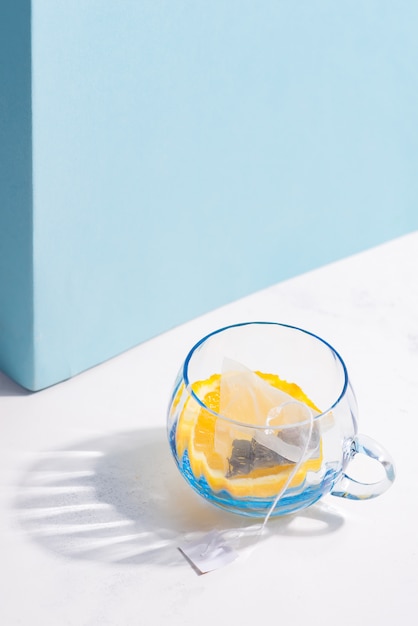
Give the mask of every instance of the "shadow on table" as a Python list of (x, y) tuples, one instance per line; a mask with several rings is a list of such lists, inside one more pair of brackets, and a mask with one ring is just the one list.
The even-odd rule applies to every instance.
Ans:
[(22, 387), (2, 372), (0, 372), (0, 396), (19, 396), (28, 395), (32, 393), (32, 392)]
[(230, 514), (214, 507), (194, 493), (180, 475), (171, 457), (164, 429), (151, 429), (118, 434), (77, 444), (71, 448), (46, 452), (30, 467), (19, 486), (16, 507), (19, 521), (24, 530), (45, 548), (67, 557), (105, 562), (118, 562), (130, 564), (158, 563), (164, 565), (176, 565), (185, 562), (177, 547), (182, 541), (195, 539), (215, 528), (222, 532), (222, 536), (235, 547), (245, 548), (273, 534), (292, 536), (313, 536), (337, 531), (343, 523), (341, 515), (321, 502), (297, 514), (269, 520), (266, 530), (260, 535), (260, 523), (256, 520)]

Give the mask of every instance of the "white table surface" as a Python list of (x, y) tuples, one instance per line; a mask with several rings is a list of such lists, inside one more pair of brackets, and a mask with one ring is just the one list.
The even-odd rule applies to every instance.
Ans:
[[(418, 231), (368, 251), (276, 285), (187, 323), (72, 379), (37, 393), (26, 392), (0, 374), (0, 625), (84, 626), (177, 624), (185, 625), (246, 624), (417, 624), (418, 606), (418, 553), (416, 499), (418, 491), (417, 451), (418, 441)], [(244, 531), (252, 521), (216, 510), (192, 492), (177, 472), (166, 441), (165, 414), (172, 383), (186, 351), (204, 334), (224, 324), (250, 320), (273, 320), (299, 325), (324, 337), (341, 353), (348, 367), (360, 408), (359, 430), (375, 438), (391, 451), (397, 465), (397, 479), (390, 490), (377, 499), (359, 502), (328, 496), (302, 514), (271, 521), (261, 541), (240, 548), (237, 561), (200, 577), (176, 548), (183, 541), (212, 528)]]

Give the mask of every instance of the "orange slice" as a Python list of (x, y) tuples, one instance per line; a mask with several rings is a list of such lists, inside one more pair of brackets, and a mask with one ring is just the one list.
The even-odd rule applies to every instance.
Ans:
[[(219, 453), (215, 446), (216, 425), (218, 417), (201, 406), (193, 397), (189, 395), (181, 411), (176, 430), (176, 449), (180, 460), (187, 451), (191, 471), (198, 480), (203, 477), (214, 492), (226, 490), (232, 497), (245, 498), (249, 497), (266, 498), (274, 497), (278, 493), (294, 470), (295, 464), (282, 459), (278, 463), (271, 454), (267, 464), (260, 463), (243, 465), (244, 469), (235, 474), (231, 471), (232, 458)], [(221, 374), (214, 374), (208, 379), (194, 383), (192, 388), (197, 397), (201, 399), (204, 405), (215, 413), (219, 412), (220, 398)], [(255, 372), (266, 382), (320, 413), (318, 409), (297, 384), (282, 380), (278, 375)], [(295, 487), (303, 483), (309, 471), (319, 471), (322, 463), (322, 443), (320, 440), (317, 453), (300, 464), (288, 487)], [(247, 449), (258, 445), (251, 440), (251, 435), (235, 442), (239, 455), (241, 446)], [(243, 422), (250, 423), (249, 416), (244, 416)], [(178, 392), (177, 398), (181, 398), (182, 388)], [(247, 432), (252, 432), (247, 428)]]

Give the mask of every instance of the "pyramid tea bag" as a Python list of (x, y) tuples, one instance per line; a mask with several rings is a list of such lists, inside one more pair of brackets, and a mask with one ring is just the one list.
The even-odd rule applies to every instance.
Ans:
[(247, 423), (253, 426), (266, 424), (268, 414), (270, 410), (294, 399), (288, 394), (272, 386), (255, 373), (240, 363), (224, 357), (220, 388), (220, 414), (232, 420)]
[[(224, 358), (220, 389), (220, 414), (227, 419), (218, 419), (215, 428), (215, 450), (229, 460), (228, 476), (247, 474), (252, 470), (261, 467), (266, 468), (284, 464), (297, 463), (304, 457), (309, 458), (319, 451), (319, 430), (312, 420), (317, 413), (305, 404), (297, 400), (287, 393), (271, 385), (245, 366), (228, 358)], [(254, 431), (254, 426), (260, 427)]]

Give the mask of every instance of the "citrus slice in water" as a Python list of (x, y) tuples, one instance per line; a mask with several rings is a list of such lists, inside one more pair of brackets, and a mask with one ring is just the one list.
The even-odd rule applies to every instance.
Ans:
[[(295, 464), (257, 443), (252, 435), (253, 429), (243, 426), (241, 436), (231, 437), (228, 455), (220, 452), (216, 442), (217, 422), (221, 419), (223, 431), (230, 423), (215, 415), (220, 412), (221, 374), (214, 374), (209, 378), (192, 384), (193, 393), (202, 401), (204, 407), (192, 396), (188, 397), (180, 413), (176, 430), (175, 442), (178, 457), (181, 464), (187, 458), (192, 473), (197, 480), (204, 479), (213, 492), (227, 491), (233, 498), (271, 498), (278, 494), (292, 472), (294, 472), (288, 488), (296, 487), (303, 483), (309, 471), (319, 471), (322, 463), (322, 442), (319, 438), (315, 452), (302, 461), (295, 473)], [(277, 375), (255, 372), (259, 377), (273, 387), (284, 392), (297, 401), (311, 408), (316, 414), (321, 413), (299, 386), (281, 379)], [(242, 420), (246, 425), (251, 423), (251, 415), (243, 415)], [(232, 423), (231, 430), (236, 436), (237, 429)], [(182, 389), (177, 392), (180, 399)]]

